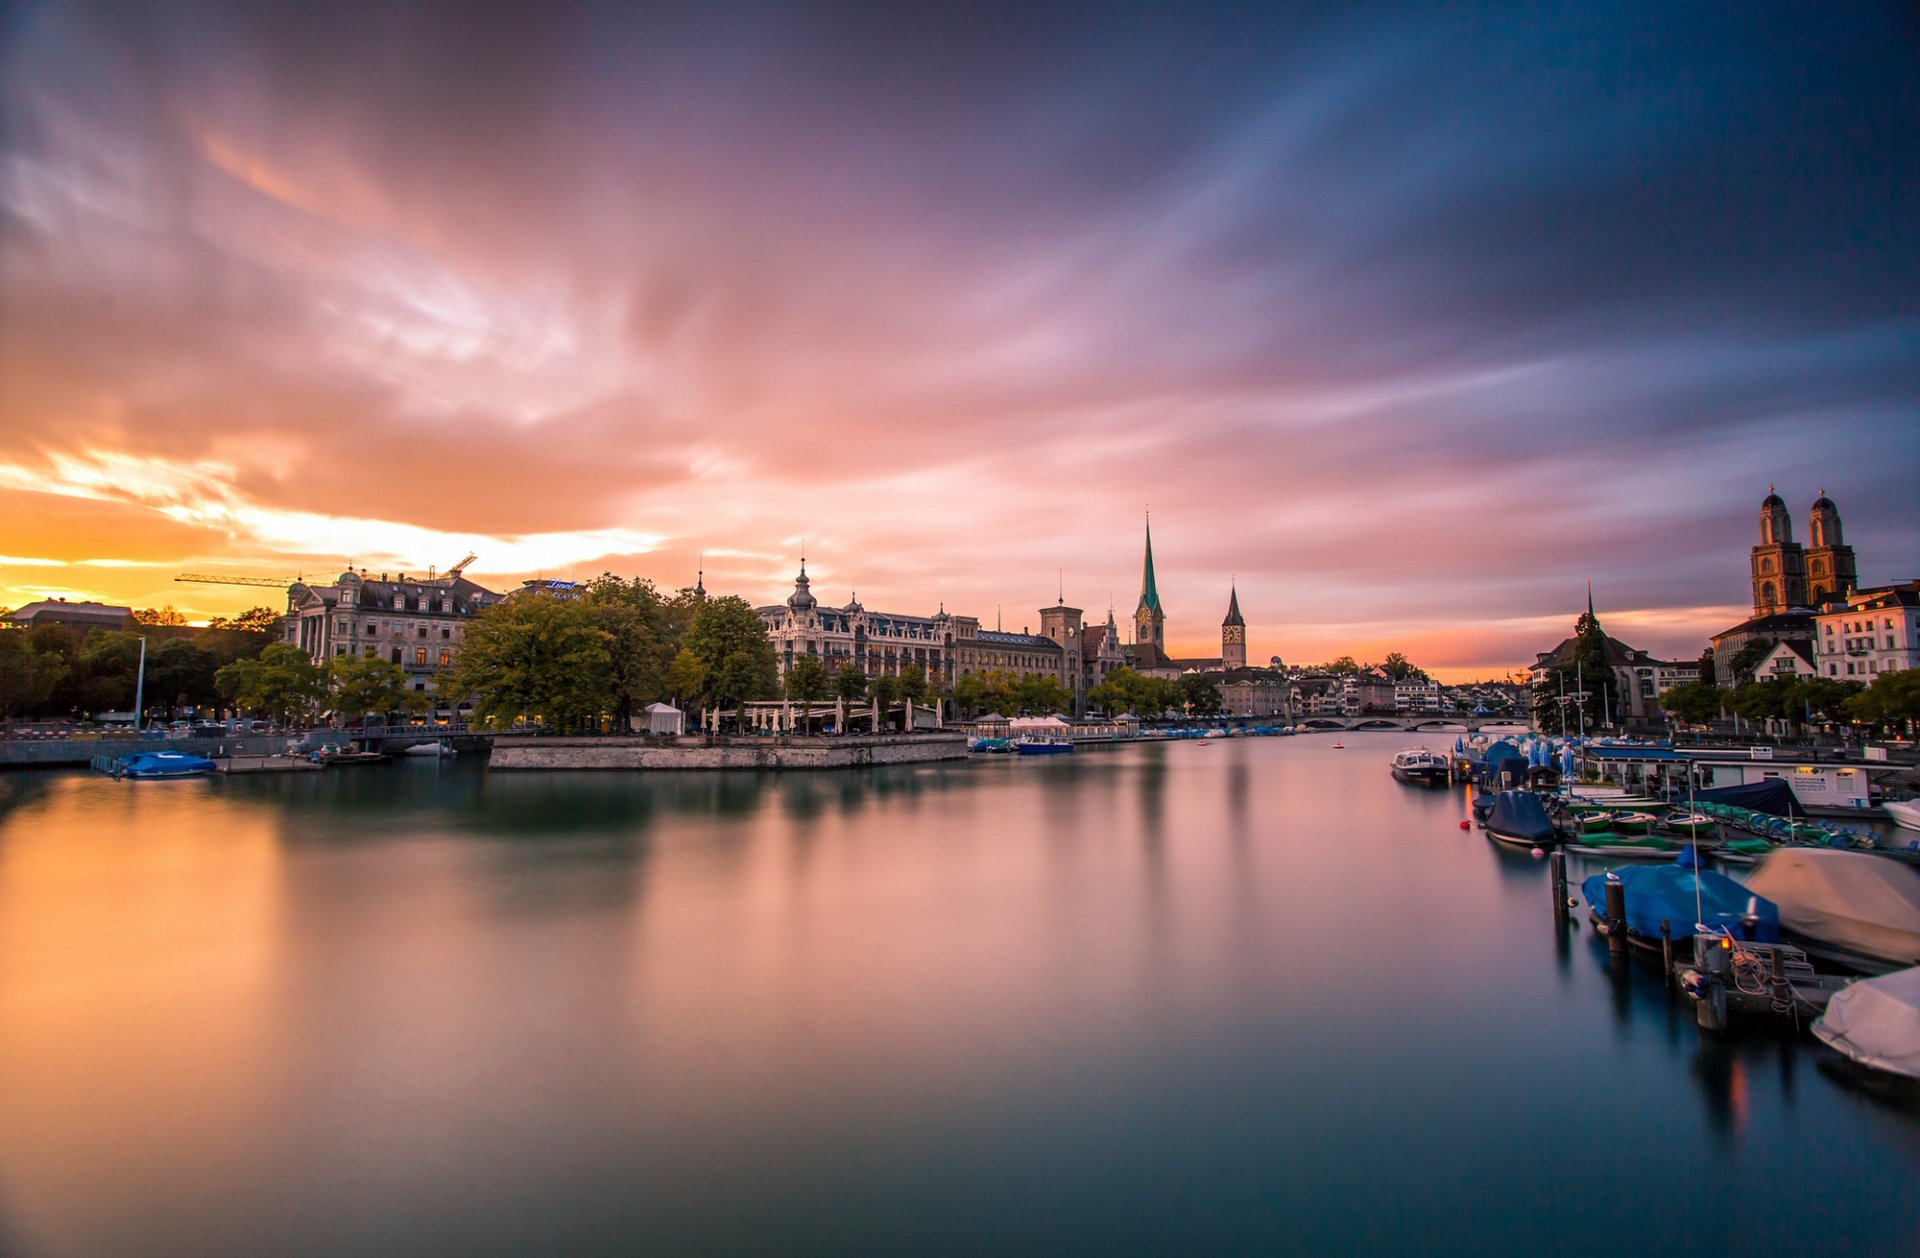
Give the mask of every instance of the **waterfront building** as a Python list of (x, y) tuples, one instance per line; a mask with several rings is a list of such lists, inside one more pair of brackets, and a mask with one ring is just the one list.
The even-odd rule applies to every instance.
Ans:
[(91, 629), (128, 630), (136, 626), (132, 608), (93, 601), (70, 601), (64, 598), (37, 600), (17, 608), (7, 618), (14, 626), (29, 629), (44, 625), (57, 624), (75, 633), (83, 633)]
[(1920, 580), (1853, 593), (1815, 615), (1816, 635), (1813, 648), (1813, 670), (1831, 679), (1873, 680), (1884, 673), (1920, 667)]
[(426, 579), (397, 573), (397, 579), (369, 578), (364, 571), (347, 570), (330, 585), (296, 582), (288, 588), (287, 611), (281, 622), (281, 640), (298, 645), (316, 665), (352, 654), (385, 658), (404, 669), (413, 690), (431, 694), (438, 674), (453, 666), (468, 623), (475, 614), (504, 598), (456, 573)]
[(1393, 702), (1396, 710), (1403, 713), (1418, 714), (1438, 713), (1442, 708), (1442, 692), (1439, 683), (1427, 678), (1407, 678), (1394, 681)]
[(1230, 717), (1284, 717), (1292, 710), (1290, 702), (1291, 686), (1276, 670), (1240, 667), (1209, 675), (1221, 695), (1223, 713)]
[(1813, 644), (1799, 641), (1781, 641), (1753, 670), (1757, 680), (1791, 680), (1818, 675), (1813, 657), (1814, 653)]
[(952, 682), (958, 622), (967, 619), (948, 615), (942, 606), (934, 616), (866, 610), (851, 591), (848, 604), (838, 607), (822, 606), (812, 593), (803, 557), (793, 590), (784, 602), (755, 609), (768, 631), (782, 679), (798, 659), (811, 655), (818, 658), (830, 675), (847, 663), (855, 663), (868, 678), (895, 677), (916, 664), (936, 687)]

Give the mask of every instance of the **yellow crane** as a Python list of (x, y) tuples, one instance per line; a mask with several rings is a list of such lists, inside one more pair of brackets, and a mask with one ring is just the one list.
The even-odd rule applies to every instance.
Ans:
[(173, 579), (178, 583), (198, 583), (232, 585), (285, 589), (298, 582), (303, 578), (274, 578), (212, 575), (187, 573), (178, 575)]

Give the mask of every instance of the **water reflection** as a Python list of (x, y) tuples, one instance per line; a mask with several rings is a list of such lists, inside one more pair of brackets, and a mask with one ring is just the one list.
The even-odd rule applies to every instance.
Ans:
[[(1459, 830), (1460, 796), (1395, 786), (1385, 767), (1405, 736), (1349, 736), (1344, 752), (1311, 738), (1088, 749), (1073, 756), (827, 774), (487, 774), (469, 760), (150, 788), (80, 775), (42, 775), (0, 810), (0, 1199), (23, 1252), (593, 1252), (822, 1250), (1382, 1251), (1468, 1226), (1491, 1246), (1657, 1251), (1752, 1223), (1726, 1202), (1646, 1189), (1650, 1114), (1668, 1159), (1737, 1154), (1744, 1174), (1797, 1187), (1750, 1210), (1782, 1248), (1822, 1244), (1830, 1225), (1807, 1201), (1872, 1201), (1848, 1242), (1860, 1252), (1897, 1251), (1920, 1221), (1904, 1186), (1920, 1163), (1920, 1119), (1798, 1065), (1797, 1040), (1701, 1037), (1650, 966), (1618, 966), (1580, 921), (1555, 924), (1544, 862)], [(1515, 1151), (1556, 1148), (1579, 1128), (1580, 1196), (1512, 1192)]]

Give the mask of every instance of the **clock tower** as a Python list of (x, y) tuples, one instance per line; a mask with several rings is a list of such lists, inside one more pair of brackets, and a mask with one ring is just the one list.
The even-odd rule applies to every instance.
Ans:
[(1237, 603), (1237, 585), (1231, 588), (1229, 607), (1222, 623), (1222, 668), (1226, 670), (1242, 669), (1246, 667), (1246, 626)]

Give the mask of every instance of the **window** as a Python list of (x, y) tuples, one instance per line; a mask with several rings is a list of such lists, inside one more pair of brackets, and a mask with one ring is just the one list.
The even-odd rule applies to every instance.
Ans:
[(451, 637), (451, 629), (444, 626), (441, 630), (441, 638), (448, 641)]
[(417, 636), (422, 639), (424, 639), (428, 636), (428, 632), (426, 626), (422, 625), (417, 627)]
[(438, 662), (441, 667), (449, 666), (451, 662), (451, 650), (442, 648), (439, 653), (439, 658)]
[(427, 652), (425, 648), (417, 648), (415, 652), (415, 665), (425, 665), (427, 662)]
[(402, 649), (396, 646), (391, 649), (391, 662), (395, 665), (401, 665), (403, 657)]

